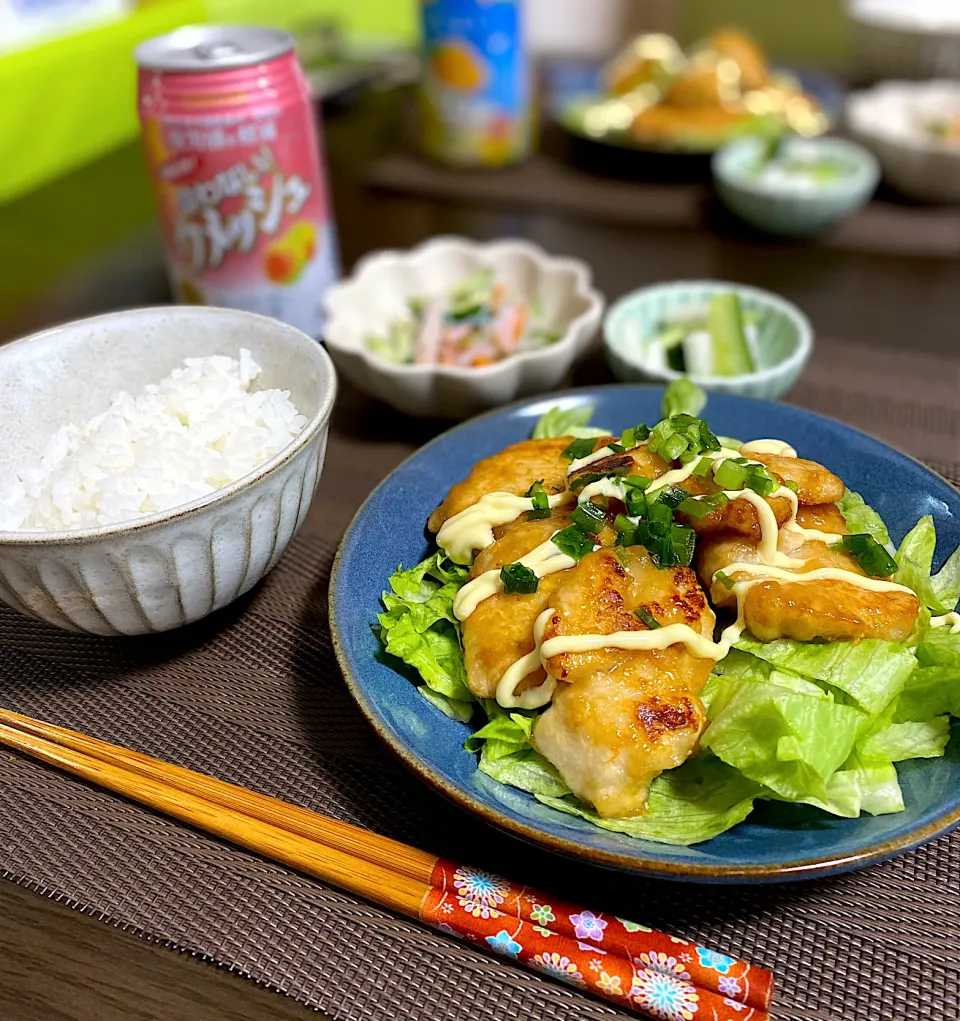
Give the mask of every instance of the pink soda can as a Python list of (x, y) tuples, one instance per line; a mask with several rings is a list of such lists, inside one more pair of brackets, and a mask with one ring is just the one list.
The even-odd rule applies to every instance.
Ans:
[(322, 295), (338, 276), (339, 260), (318, 136), (306, 81), (295, 56), (293, 38), (287, 32), (257, 27), (188, 26), (142, 43), (134, 53), (139, 68), (138, 107), (145, 153), (157, 200), (172, 291), (177, 302), (226, 306), (276, 317), (318, 338), (322, 328)]

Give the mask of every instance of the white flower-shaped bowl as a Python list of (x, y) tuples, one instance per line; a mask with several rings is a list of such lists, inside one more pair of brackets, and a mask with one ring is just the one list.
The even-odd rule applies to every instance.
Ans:
[(285, 389), (308, 424), (278, 455), (236, 482), (188, 504), (123, 523), (67, 532), (0, 531), (0, 600), (24, 614), (68, 630), (104, 635), (133, 635), (164, 631), (198, 620), (246, 593), (272, 568), (306, 516), (322, 467), (336, 386), (334, 368), (319, 344), (298, 330), (274, 319), (234, 310), (193, 306), (137, 309), (73, 322), (0, 347), (0, 473), (8, 475), (41, 455), (51, 435), (63, 424), (86, 421), (106, 409), (118, 391), (135, 392), (164, 378), (187, 357), (236, 354), (247, 347), (263, 369), (254, 386)]
[(960, 147), (930, 136), (924, 129), (925, 122), (943, 117), (956, 118), (960, 113), (960, 81), (943, 79), (924, 82), (888, 81), (867, 90), (852, 93), (847, 100), (845, 116), (849, 133), (877, 155), (886, 182), (908, 197), (929, 202), (960, 202)]
[[(362, 259), (351, 277), (329, 289), (325, 298), (326, 322), (324, 337), (330, 354), (339, 371), (362, 390), (409, 415), (466, 418), (479, 411), (560, 386), (576, 360), (586, 351), (600, 324), (605, 299), (592, 287), (590, 267), (576, 259), (554, 257), (526, 241), (509, 239), (486, 244), (455, 237), (439, 237), (408, 251), (383, 251)], [(558, 340), (543, 348), (512, 355), (492, 365), (475, 368), (426, 364), (394, 364), (371, 352), (365, 338), (384, 332), (391, 319), (408, 314), (408, 299), (444, 293), (478, 268), (492, 266), (496, 279), (508, 281), (522, 296), (538, 304), (545, 327), (560, 334)]]

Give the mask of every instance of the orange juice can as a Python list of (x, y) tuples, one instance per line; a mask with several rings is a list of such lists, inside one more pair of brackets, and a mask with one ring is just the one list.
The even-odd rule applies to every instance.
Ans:
[(172, 291), (176, 302), (227, 306), (279, 318), (318, 338), (322, 329), (322, 298), (339, 273), (339, 259), (319, 137), (306, 81), (295, 56), (292, 35), (260, 27), (189, 26), (142, 43), (134, 52), (138, 67), (138, 106), (144, 149), (158, 205)]
[(529, 156), (532, 143), (532, 98), (530, 68), (524, 32), (522, 0), (421, 0), (423, 62), (424, 68), (420, 91), (420, 140), (423, 153), (440, 162), (455, 167), (498, 167), (515, 163)]

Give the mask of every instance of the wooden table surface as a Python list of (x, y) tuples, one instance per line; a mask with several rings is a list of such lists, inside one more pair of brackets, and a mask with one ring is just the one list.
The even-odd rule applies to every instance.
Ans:
[[(821, 350), (834, 338), (858, 342), (878, 357), (900, 356), (905, 348), (920, 356), (957, 351), (956, 316), (960, 295), (960, 263), (939, 244), (936, 254), (916, 254), (924, 245), (906, 239), (900, 253), (897, 238), (853, 252), (839, 245), (778, 243), (727, 231), (679, 228), (660, 217), (591, 218), (588, 211), (566, 212), (450, 197), (440, 200), (364, 189), (364, 167), (395, 140), (399, 97), (370, 97), (328, 124), (327, 136), (344, 265), (348, 267), (363, 253), (381, 247), (405, 247), (437, 233), (455, 233), (480, 238), (520, 234), (553, 251), (583, 258), (593, 266), (600, 289), (612, 300), (629, 289), (660, 279), (719, 277), (770, 288), (799, 303), (813, 320)], [(10, 883), (0, 883), (0, 1020), (5, 1021), (235, 1021), (258, 1018), (301, 1018), (317, 1013), (202, 961), (147, 943)], [(168, 300), (157, 226), (131, 218), (124, 237), (104, 249), (97, 245), (95, 216), (91, 216), (90, 250), (57, 266), (43, 292), (15, 304), (0, 322), (0, 341), (49, 324), (120, 307)], [(411, 421), (343, 385), (332, 425), (325, 472), (305, 528), (338, 537), (369, 490), (405, 456), (443, 427), (443, 423)], [(107, 186), (96, 189), (97, 174), (107, 183), (123, 168), (131, 188), (147, 188), (135, 150), (118, 154), (0, 210), (0, 266), (20, 257), (32, 242), (25, 228), (31, 208), (70, 208), (72, 189), (91, 189), (104, 204), (112, 200)], [(577, 371), (574, 382), (608, 381), (601, 359), (595, 354)], [(675, 202), (681, 186), (661, 185), (664, 203)], [(908, 209), (897, 211), (896, 223), (910, 222)], [(646, 201), (658, 202), (656, 191), (645, 190)]]

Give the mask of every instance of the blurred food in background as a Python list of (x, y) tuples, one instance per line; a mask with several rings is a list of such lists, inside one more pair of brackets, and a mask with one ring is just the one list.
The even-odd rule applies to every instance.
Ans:
[(603, 94), (576, 98), (560, 111), (560, 121), (574, 133), (602, 141), (644, 149), (669, 151), (710, 152), (739, 135), (757, 133), (775, 136), (786, 129), (808, 137), (826, 132), (830, 122), (820, 105), (791, 75), (771, 69), (766, 54), (752, 38), (737, 29), (723, 28), (685, 52), (671, 36), (650, 33), (636, 38), (604, 68), (602, 76)]
[(450, 166), (493, 167), (516, 163), (530, 154), (532, 142), (532, 99), (530, 75), (519, 0), (503, 0), (492, 4), (483, 0), (422, 0), (424, 70), (420, 90), (420, 138), (423, 154)]
[(248, 27), (191, 26), (145, 42), (134, 53), (139, 67), (139, 106), (145, 152), (157, 199), (172, 291), (182, 303), (221, 305), (272, 316), (319, 337), (323, 294), (338, 275), (337, 245), (308, 87), (293, 51), (293, 36), (277, 30)]
[(845, 113), (846, 126), (851, 135), (874, 152), (880, 162), (886, 183), (908, 197), (927, 202), (960, 202), (960, 81), (941, 79), (922, 82), (894, 81), (883, 82), (869, 89), (852, 93), (848, 98)]

